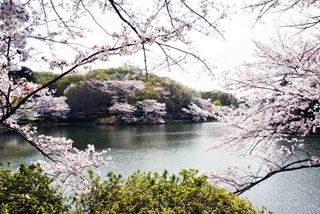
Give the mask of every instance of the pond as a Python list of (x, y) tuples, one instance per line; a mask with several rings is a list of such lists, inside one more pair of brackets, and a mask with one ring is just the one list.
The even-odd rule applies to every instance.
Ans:
[[(207, 151), (208, 148), (219, 142), (219, 138), (230, 131), (223, 123), (191, 123), (187, 124), (171, 124), (140, 126), (99, 126), (87, 125), (65, 126), (49, 126), (39, 128), (39, 133), (54, 136), (62, 136), (73, 139), (77, 148), (84, 149), (87, 144), (94, 144), (97, 150), (111, 148), (110, 156), (111, 155), (116, 166), (101, 169), (107, 171), (111, 170), (124, 176), (127, 176), (138, 169), (145, 171), (155, 171), (162, 172), (165, 168), (171, 173), (176, 173), (183, 168), (187, 169), (191, 168), (203, 170), (211, 170), (224, 169), (230, 166), (245, 166), (255, 161), (252, 159), (244, 159), (233, 153), (227, 150), (217, 149)], [(270, 210), (283, 214), (299, 214), (303, 213), (314, 214), (320, 213), (320, 169), (307, 169), (299, 171), (289, 172), (276, 175), (263, 183), (242, 195), (242, 197), (247, 197), (257, 206), (264, 205)], [(12, 133), (2, 133), (0, 136), (0, 161), (4, 162), (9, 160), (15, 163), (23, 162), (28, 163), (42, 158), (40, 154), (18, 137)], [(312, 138), (307, 140), (312, 141), (310, 150), (314, 152), (319, 152), (319, 138)]]

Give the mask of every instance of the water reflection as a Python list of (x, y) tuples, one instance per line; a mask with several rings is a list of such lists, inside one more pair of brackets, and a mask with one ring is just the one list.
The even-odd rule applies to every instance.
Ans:
[[(103, 168), (102, 171), (107, 171), (112, 170), (125, 176), (127, 176), (138, 169), (149, 171), (149, 170), (161, 172), (166, 168), (172, 173), (176, 173), (182, 168), (193, 168), (203, 170), (225, 169), (229, 166), (240, 165), (244, 166), (257, 161), (253, 159), (242, 159), (235, 154), (229, 154), (227, 150), (217, 149), (206, 152), (208, 148), (218, 142), (220, 137), (230, 131), (222, 123), (203, 123), (199, 124), (173, 124), (142, 126), (92, 126), (88, 125), (70, 126), (57, 126), (39, 127), (39, 133), (42, 134), (64, 137), (73, 139), (77, 148), (84, 149), (87, 144), (94, 144), (98, 150), (111, 148), (111, 154), (115, 163), (115, 168)], [(279, 174), (273, 177), (245, 194), (256, 205), (264, 205), (277, 213), (285, 214), (316, 213), (320, 213), (320, 169), (306, 169), (298, 171)], [(25, 164), (43, 157), (34, 149), (12, 133), (0, 133), (0, 161), (3, 162), (9, 160), (18, 163), (22, 160)], [(311, 155), (320, 154), (320, 136), (312, 136), (305, 139), (305, 147)]]
[[(74, 144), (78, 149), (85, 149), (87, 144), (94, 144), (96, 149), (100, 150), (110, 148), (117, 167), (113, 170), (126, 176), (137, 169), (148, 170), (161, 171), (166, 168), (172, 172), (177, 172), (181, 168), (190, 168), (209, 169), (226, 166), (236, 162), (226, 157), (225, 153), (217, 151), (213, 152), (206, 152), (206, 149), (212, 145), (219, 137), (226, 133), (226, 129), (221, 124), (215, 123), (208, 123), (204, 124), (172, 124), (144, 126), (92, 126), (88, 125), (70, 126), (56, 126), (40, 127), (38, 130), (39, 134), (43, 134), (58, 137), (66, 137), (74, 140)], [(0, 160), (16, 159), (20, 159), (24, 161), (26, 156), (37, 156), (38, 153), (14, 134), (9, 134), (1, 135), (1, 139), (2, 145), (10, 145), (16, 142), (15, 153), (11, 152), (9, 153), (0, 148), (0, 152), (5, 153), (7, 156), (1, 155)], [(25, 146), (28, 150), (23, 149)]]
[[(265, 181), (258, 186), (245, 193), (244, 196), (248, 196), (254, 204), (266, 205), (271, 210), (276, 211), (276, 213), (301, 214), (316, 214), (320, 213), (320, 176), (319, 178), (320, 168), (308, 168), (302, 170), (280, 173)], [(287, 157), (285, 157), (278, 161), (279, 165), (284, 165), (294, 161), (306, 158), (306, 154), (313, 156), (320, 156), (320, 136), (315, 135), (303, 138), (304, 142), (303, 152), (298, 149), (297, 152)], [(277, 149), (281, 146), (291, 146), (291, 144), (284, 142), (278, 144)]]
[(14, 133), (10, 133), (6, 132), (7, 133), (1, 133), (0, 136), (0, 161), (3, 159), (8, 159), (8, 160), (13, 157), (21, 157), (29, 155), (31, 155), (35, 152), (33, 147), (32, 147), (28, 144), (25, 143), (21, 138), (17, 137)]

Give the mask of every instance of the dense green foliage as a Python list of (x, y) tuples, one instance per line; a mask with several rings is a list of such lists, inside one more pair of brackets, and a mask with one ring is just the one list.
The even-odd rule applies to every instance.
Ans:
[(85, 76), (85, 79), (105, 80), (131, 80), (136, 79), (145, 80), (145, 78), (143, 75), (142, 76), (140, 71), (132, 71), (128, 69), (119, 67), (121, 68), (100, 69), (93, 70), (88, 72)]
[(65, 95), (68, 99), (67, 100), (67, 104), (69, 105), (71, 112), (71, 114), (75, 114), (80, 112), (84, 113), (85, 116), (88, 116), (92, 114), (97, 114), (101, 113), (106, 112), (107, 107), (111, 106), (110, 105), (110, 98), (107, 93), (104, 93), (99, 90), (97, 90), (90, 85), (85, 82), (83, 82), (78, 85), (73, 85), (69, 87), (69, 88), (65, 90)]
[[(74, 199), (68, 201), (66, 196), (64, 196), (56, 190), (50, 187), (52, 179), (46, 176), (38, 166), (34, 165), (26, 166), (21, 164), (17, 171), (1, 168), (0, 171), (0, 212), (3, 213), (225, 213), (252, 214), (265, 213), (264, 209), (257, 211), (250, 202), (245, 199), (241, 199), (236, 195), (225, 190), (209, 184), (205, 176), (197, 176), (197, 170), (182, 170), (179, 176), (174, 175), (169, 176), (167, 171), (164, 171), (163, 175), (148, 173), (144, 173), (139, 171), (124, 179), (119, 175), (109, 172), (106, 179), (102, 181), (99, 177), (94, 178), (91, 173), (91, 182), (88, 186), (89, 193), (83, 194), (79, 197), (67, 196)], [(68, 207), (67, 202), (71, 203)]]
[[(63, 96), (64, 94), (64, 90), (69, 86), (72, 84), (76, 84), (79, 83), (85, 79), (85, 76), (80, 74), (72, 74), (74, 75), (67, 76), (49, 85), (49, 88), (52, 89), (56, 90), (55, 95), (56, 96)], [(57, 77), (59, 75), (51, 72), (34, 72), (34, 73), (36, 80), (37, 83), (42, 85)]]
[(220, 100), (220, 101), (223, 106), (236, 107), (238, 106), (237, 102), (237, 98), (235, 97), (231, 94), (225, 92), (219, 91), (201, 91), (200, 94), (201, 94), (201, 98), (206, 99), (211, 99), (213, 103), (216, 100)]
[[(34, 72), (35, 79), (37, 83), (43, 85), (50, 81), (59, 76), (58, 74), (50, 72)], [(54, 83), (52, 83), (49, 87), (50, 89), (54, 89), (58, 90), (56, 82)]]
[(82, 196), (81, 201), (78, 205), (80, 206), (82, 211), (86, 213), (179, 213), (223, 213), (242, 214), (264, 213), (264, 209), (258, 211), (254, 209), (251, 203), (245, 199), (241, 199), (236, 195), (225, 190), (209, 184), (205, 176), (197, 176), (197, 170), (182, 170), (179, 177), (175, 175), (169, 176), (167, 171), (164, 171), (163, 175), (148, 173), (137, 172), (125, 179), (121, 179), (121, 176), (109, 172), (106, 180), (102, 182), (97, 177), (93, 182), (90, 194)]
[(27, 167), (23, 164), (21, 164), (17, 171), (14, 172), (1, 166), (0, 171), (0, 212), (3, 213), (51, 213), (65, 213), (68, 209), (64, 202), (64, 197), (54, 189), (50, 187), (51, 179), (45, 175), (39, 167), (35, 165), (31, 165)]

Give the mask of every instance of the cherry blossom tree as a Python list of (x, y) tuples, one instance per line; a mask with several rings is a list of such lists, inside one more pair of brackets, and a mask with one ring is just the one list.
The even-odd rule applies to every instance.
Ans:
[(226, 89), (232, 90), (236, 93), (246, 95), (246, 101), (236, 109), (215, 106), (214, 114), (218, 119), (231, 127), (232, 134), (223, 137), (220, 143), (211, 148), (226, 147), (240, 156), (254, 159), (256, 163), (245, 167), (230, 167), (226, 170), (212, 173), (212, 178), (218, 182), (222, 182), (235, 188), (235, 193), (241, 194), (276, 174), (289, 171), (318, 167), (320, 166), (319, 156), (307, 150), (310, 142), (305, 140), (305, 137), (319, 133), (319, 60), (319, 38), (317, 29), (319, 23), (319, 1), (299, 0), (255, 0), (248, 2), (243, 2), (245, 8), (257, 14), (256, 24), (264, 20), (269, 14), (282, 13), (279, 27), (293, 30), (294, 34), (300, 33), (300, 37), (287, 39), (280, 35), (277, 39), (273, 39), (270, 44), (263, 44), (255, 41), (257, 61), (251, 63), (247, 63), (235, 72), (226, 72)]
[(197, 94), (197, 96), (193, 98), (193, 102), (194, 102), (203, 109), (207, 111), (211, 111), (212, 105), (213, 105), (211, 99), (202, 99), (200, 96), (200, 94)]
[(304, 142), (304, 137), (315, 134), (319, 134), (320, 122), (320, 89), (319, 85), (320, 75), (319, 65), (320, 61), (320, 47), (318, 41), (300, 41), (286, 43), (282, 38), (273, 41), (273, 44), (266, 45), (256, 42), (257, 51), (256, 55), (261, 59), (254, 63), (249, 63), (229, 78), (227, 86), (231, 90), (244, 91), (248, 94), (247, 103), (232, 111), (225, 112), (221, 109), (219, 119), (233, 127), (232, 135), (225, 136), (220, 145), (231, 147), (237, 152), (247, 156), (258, 158), (262, 162), (257, 169), (250, 165), (247, 169), (231, 168), (226, 172), (212, 176), (216, 179), (220, 179), (236, 188), (236, 193), (240, 194), (272, 176), (281, 172), (290, 171), (307, 168), (320, 167), (320, 158), (311, 152), (307, 152), (308, 142)]
[(127, 103), (114, 103), (109, 109), (109, 111), (117, 114), (120, 116), (121, 120), (127, 123), (130, 123), (137, 122), (138, 119), (137, 118), (135, 115), (136, 107), (131, 105)]
[(166, 107), (165, 103), (160, 103), (155, 100), (148, 99), (141, 101), (140, 100), (137, 104), (138, 106), (138, 110), (142, 111), (141, 112), (140, 120), (141, 118), (142, 120), (145, 118), (156, 123), (164, 123), (164, 119), (163, 118), (166, 114)]
[(128, 97), (133, 96), (134, 96), (136, 91), (144, 88), (144, 82), (143, 82), (139, 80), (113, 80), (105, 81), (93, 80), (89, 80), (88, 82), (92, 87), (110, 95), (113, 103), (120, 102), (128, 102)]
[(204, 121), (208, 120), (206, 119), (211, 116), (211, 113), (209, 111), (205, 110), (204, 110), (196, 104), (192, 102), (192, 103), (187, 106), (187, 108), (182, 108), (182, 112), (183, 111), (189, 114), (191, 114), (190, 115), (194, 121), (198, 122), (202, 120)]
[(193, 120), (197, 122), (202, 121), (207, 121), (207, 118), (213, 118), (214, 116), (214, 112), (217, 112), (212, 104), (211, 100), (209, 99), (202, 99), (200, 94), (198, 93), (194, 93), (192, 94), (191, 103), (186, 107), (188, 108), (182, 108), (182, 111), (190, 115), (192, 119)]
[(31, 103), (32, 108), (34, 108), (38, 115), (48, 115), (52, 117), (63, 116), (69, 113), (70, 108), (66, 102), (66, 97), (61, 96), (61, 97), (46, 96), (42, 96), (35, 99), (36, 103)]
[[(41, 162), (41, 166), (51, 173), (56, 175), (60, 184), (69, 183), (81, 189), (76, 183), (77, 179), (69, 181), (70, 175), (75, 175), (85, 182), (86, 176), (84, 170), (106, 164), (110, 162), (104, 159), (103, 152), (95, 152), (93, 146), (88, 146), (87, 150), (81, 152), (72, 146), (72, 141), (64, 138), (55, 138), (48, 136), (36, 135), (36, 128), (32, 126), (22, 126), (18, 124), (19, 118), (23, 109), (28, 109), (40, 96), (50, 96), (51, 92), (44, 89), (48, 86), (65, 76), (75, 72), (80, 69), (86, 69), (88, 65), (97, 61), (110, 61), (112, 57), (117, 56), (125, 57), (137, 54), (144, 63), (146, 75), (148, 78), (149, 67), (165, 65), (167, 66), (181, 64), (191, 57), (202, 63), (210, 71), (210, 65), (198, 55), (191, 45), (191, 41), (188, 36), (189, 32), (196, 31), (208, 35), (222, 35), (219, 29), (218, 21), (226, 16), (225, 9), (214, 1), (202, 1), (195, 4), (191, 1), (150, 1), (142, 7), (130, 0), (118, 1), (111, 0), (103, 1), (90, 0), (56, 1), (50, 0), (46, 1), (0, 0), (0, 9), (0, 124), (17, 133), (27, 142), (44, 155), (49, 162)], [(17, 70), (23, 63), (34, 60), (54, 70), (61, 70), (60, 75), (40, 86), (23, 78), (12, 79), (9, 74)], [(85, 38), (91, 31), (102, 32), (104, 36), (101, 42), (91, 38), (90, 42)], [(151, 57), (157, 59), (157, 64), (153, 66)], [(84, 25), (88, 20), (92, 21), (93, 25)], [(61, 108), (61, 100), (55, 100), (60, 103)]]
[(148, 99), (146, 100), (140, 101), (136, 103), (136, 106), (131, 105), (127, 103), (119, 103), (117, 102), (113, 104), (114, 105), (109, 108), (109, 111), (118, 115), (123, 122), (128, 123), (133, 123), (140, 122), (146, 119), (154, 123), (164, 123), (164, 119), (163, 118), (166, 114), (166, 107), (164, 103), (160, 103), (155, 100), (152, 100)]

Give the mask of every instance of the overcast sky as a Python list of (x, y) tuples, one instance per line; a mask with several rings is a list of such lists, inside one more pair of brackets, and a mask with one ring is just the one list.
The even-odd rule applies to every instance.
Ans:
[[(225, 41), (219, 36), (210, 38), (202, 36), (196, 35), (193, 39), (196, 46), (199, 51), (200, 55), (217, 67), (213, 70), (214, 76), (204, 71), (199, 64), (195, 64), (191, 61), (186, 70), (182, 72), (180, 69), (173, 67), (169, 73), (168, 70), (155, 73), (161, 76), (167, 76), (192, 88), (199, 90), (210, 90), (221, 89), (221, 82), (219, 79), (219, 75), (226, 70), (232, 70), (235, 66), (240, 66), (243, 62), (252, 60), (254, 46), (251, 40), (256, 40), (266, 42), (272, 37), (276, 37), (278, 22), (282, 15), (276, 14), (268, 16), (264, 19), (265, 23), (264, 24), (260, 23), (254, 26), (256, 14), (251, 14), (246, 11), (241, 11), (236, 14), (230, 14), (229, 18), (222, 21), (221, 28), (224, 32)], [(95, 68), (106, 68), (123, 66), (127, 61), (127, 59), (118, 57), (107, 63), (99, 63), (93, 66)], [(34, 62), (29, 62), (25, 64), (34, 70), (46, 70), (48, 69)], [(143, 57), (134, 58), (134, 64), (143, 68)], [(104, 35), (95, 35), (93, 40), (91, 36), (87, 39), (94, 41)], [(61, 49), (61, 55), (65, 54), (66, 58), (68, 55), (62, 47)], [(114, 26), (118, 25), (115, 21)]]
[(210, 62), (217, 67), (213, 71), (214, 77), (202, 70), (192, 70), (188, 72), (181, 71), (177, 69), (175, 72), (167, 73), (162, 71), (161, 75), (168, 76), (182, 83), (198, 90), (211, 90), (222, 89), (221, 85), (223, 85), (219, 77), (221, 73), (227, 70), (233, 70), (234, 67), (240, 66), (244, 62), (253, 60), (253, 53), (254, 47), (253, 40), (255, 40), (268, 43), (269, 39), (277, 36), (278, 29), (277, 24), (278, 16), (274, 15), (267, 18), (265, 23), (255, 24), (255, 14), (249, 14), (244, 12), (233, 15), (223, 23), (222, 28), (224, 32), (225, 41), (218, 37), (210, 38), (195, 38), (195, 42), (200, 51), (200, 54), (210, 61)]

